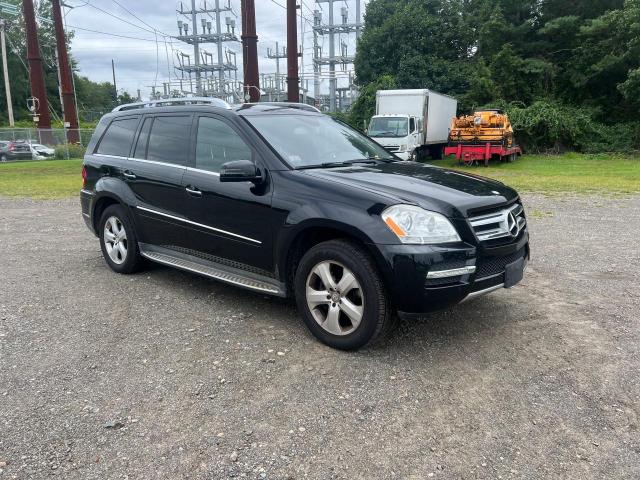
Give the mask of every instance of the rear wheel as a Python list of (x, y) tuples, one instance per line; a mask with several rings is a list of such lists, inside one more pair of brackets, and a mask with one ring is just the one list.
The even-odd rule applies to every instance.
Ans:
[(0, 155), (0, 161), (2, 162), (6, 162), (8, 159), (6, 155), (7, 154), (4, 154)]
[(372, 260), (364, 249), (353, 242), (342, 240), (334, 240), (319, 244), (307, 252), (301, 260), (295, 276), (295, 293), (297, 305), (306, 325), (319, 340), (334, 348), (345, 350), (355, 350), (373, 342), (392, 326), (393, 317), (382, 280)]
[(142, 257), (140, 256), (137, 238), (131, 223), (125, 210), (121, 205), (110, 205), (102, 214), (99, 224), (99, 230), (101, 247), (104, 258), (111, 269), (118, 273), (128, 274), (137, 271), (141, 265), (142, 261)]

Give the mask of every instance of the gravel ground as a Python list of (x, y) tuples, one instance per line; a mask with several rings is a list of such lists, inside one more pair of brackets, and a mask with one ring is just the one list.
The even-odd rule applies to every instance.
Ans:
[(551, 198), (527, 196), (534, 259), (522, 284), (415, 322), (404, 322), (392, 337), (371, 349), (353, 353), (335, 352), (312, 339), (290, 304), (157, 265), (136, 276), (120, 276), (109, 271), (101, 257), (98, 242), (83, 226), (77, 199), (57, 202), (0, 199), (0, 478), (131, 479), (217, 479), (221, 478), (316, 479), (537, 479), (640, 478), (640, 431), (639, 276), (640, 198)]

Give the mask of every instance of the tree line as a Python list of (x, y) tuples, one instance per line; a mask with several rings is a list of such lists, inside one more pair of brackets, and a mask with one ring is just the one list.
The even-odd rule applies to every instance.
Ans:
[[(21, 16), (0, 15), (7, 23), (6, 29), (7, 45), (7, 62), (10, 80), (11, 96), (17, 126), (32, 127), (33, 123), (25, 101), (31, 96), (28, 70), (26, 62), (26, 44), (25, 25)], [(74, 72), (74, 80), (81, 126), (91, 126), (105, 113), (121, 103), (128, 103), (135, 100), (125, 91), (115, 92), (114, 85), (108, 82), (94, 82), (76, 73), (77, 66), (71, 54), (70, 59)], [(61, 110), (58, 86), (55, 33), (53, 23), (40, 21), (38, 27), (38, 36), (43, 64), (48, 100), (53, 113), (52, 122), (56, 126), (60, 126)], [(4, 82), (0, 80), (0, 125), (8, 126), (6, 96)], [(36, 6), (36, 14), (41, 18), (52, 18), (51, 5), (49, 1), (39, 1)], [(73, 31), (67, 33), (67, 43), (72, 42)], [(12, 2), (19, 6), (21, 2)]]
[(360, 127), (374, 114), (376, 90), (388, 88), (428, 88), (458, 97), (460, 111), (466, 113), (482, 107), (502, 107), (510, 114), (520, 141), (530, 149), (595, 151), (628, 150), (640, 148), (640, 7), (640, 0), (371, 0), (366, 10), (364, 31), (358, 45), (355, 63), (356, 75), (362, 94), (351, 110), (348, 120)]

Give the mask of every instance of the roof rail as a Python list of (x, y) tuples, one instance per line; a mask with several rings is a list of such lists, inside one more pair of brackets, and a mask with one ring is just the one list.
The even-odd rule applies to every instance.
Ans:
[(155, 100), (125, 104), (116, 107), (111, 111), (116, 112), (139, 109), (167, 106), (198, 105), (208, 105), (229, 110), (232, 108), (230, 104), (223, 100), (218, 98), (206, 97), (177, 97), (179, 98), (174, 98)]
[(303, 103), (295, 102), (258, 102), (256, 103), (248, 103), (248, 105), (257, 105), (278, 107), (295, 109), (309, 111), (317, 113), (322, 113), (319, 109), (311, 105)]

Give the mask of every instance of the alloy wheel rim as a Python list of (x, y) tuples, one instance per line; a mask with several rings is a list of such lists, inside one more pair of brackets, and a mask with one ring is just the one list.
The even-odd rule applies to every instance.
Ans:
[(317, 323), (326, 331), (337, 336), (344, 336), (353, 333), (361, 323), (364, 312), (364, 296), (361, 286), (353, 272), (340, 263), (332, 261), (324, 261), (316, 265), (311, 271), (306, 282), (306, 299), (309, 310)]
[(128, 245), (126, 231), (122, 222), (118, 217), (113, 216), (108, 218), (105, 223), (103, 235), (105, 245), (107, 253), (112, 261), (116, 264), (120, 265), (126, 261)]

